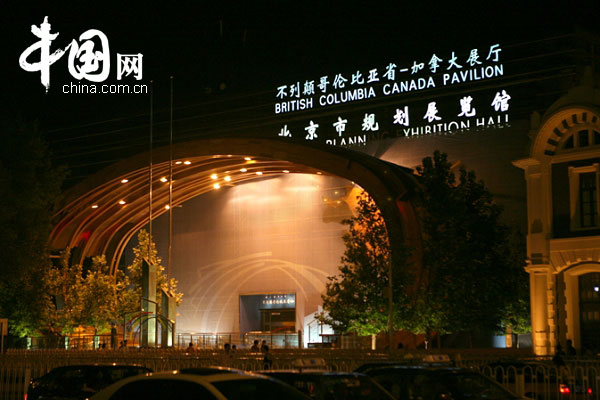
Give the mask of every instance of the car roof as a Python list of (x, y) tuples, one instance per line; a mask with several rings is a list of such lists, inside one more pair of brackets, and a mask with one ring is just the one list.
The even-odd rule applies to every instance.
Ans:
[(171, 371), (167, 371), (151, 373), (129, 377), (119, 381), (111, 385), (94, 395), (90, 400), (99, 399), (103, 399), (109, 397), (113, 394), (120, 388), (128, 383), (140, 380), (165, 379), (176, 380), (181, 380), (191, 382), (195, 382), (200, 384), (205, 383), (210, 383), (210, 384), (223, 381), (257, 379), (264, 379), (268, 380), (272, 378), (248, 372), (241, 374), (227, 373), (207, 375), (183, 374), (176, 370)]
[(183, 368), (179, 370), (179, 373), (182, 374), (205, 375), (224, 374), (226, 373), (231, 374), (243, 374), (246, 372), (239, 369), (232, 368), (219, 366), (210, 366), (208, 367), (195, 367)]
[(300, 370), (272, 370), (256, 371), (260, 374), (271, 375), (294, 375), (331, 376), (367, 376), (366, 374), (358, 372), (329, 371), (317, 370)]
[(414, 365), (383, 365), (381, 366), (373, 366), (372, 368), (364, 369), (361, 372), (369, 375), (374, 372), (408, 371), (417, 372), (421, 371), (425, 371), (433, 373), (476, 373), (476, 371), (464, 368), (445, 366)]
[(151, 369), (141, 365), (129, 364), (119, 364), (111, 363), (109, 364), (84, 364), (63, 366), (55, 367), (50, 371), (59, 370), (63, 370), (86, 369), (113, 369), (134, 368), (139, 368), (146, 369), (151, 371)]

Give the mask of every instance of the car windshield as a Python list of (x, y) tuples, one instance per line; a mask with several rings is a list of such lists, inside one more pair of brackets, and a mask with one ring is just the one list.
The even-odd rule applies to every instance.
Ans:
[(452, 374), (444, 374), (442, 391), (448, 390), (454, 399), (487, 399), (491, 400), (510, 399), (518, 398), (505, 389), (479, 374), (473, 373), (456, 373)]
[(369, 372), (370, 376), (384, 387), (397, 399), (420, 400), (434, 400), (442, 398), (451, 398), (455, 400), (463, 399), (468, 400), (488, 400), (515, 399), (519, 397), (480, 374), (472, 372), (442, 371), (415, 369), (397, 369), (382, 369)]
[(233, 400), (274, 400), (287, 399), (294, 400), (307, 399), (304, 395), (291, 387), (275, 380), (269, 379), (260, 379), (241, 379), (220, 381), (211, 383), (228, 399)]
[(313, 374), (291, 373), (273, 373), (271, 376), (287, 383), (306, 394), (311, 398), (316, 399), (330, 400), (355, 399), (367, 400), (372, 399), (386, 399), (390, 396), (378, 385), (372, 380), (366, 376), (355, 374)]
[(74, 366), (70, 367), (61, 367), (54, 370), (35, 381), (34, 387), (30, 388), (29, 393), (29, 398), (33, 399), (42, 398), (49, 398), (60, 395), (63, 398), (81, 399), (86, 398), (105, 387), (117, 381), (127, 377), (150, 372), (151, 370), (147, 368), (134, 366)]

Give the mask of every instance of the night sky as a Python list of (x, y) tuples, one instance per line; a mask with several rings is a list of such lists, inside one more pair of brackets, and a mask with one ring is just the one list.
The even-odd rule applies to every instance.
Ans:
[[(37, 121), (51, 144), (57, 163), (66, 163), (75, 170), (72, 182), (118, 159), (123, 152), (136, 153), (145, 149), (149, 104), (149, 95), (97, 95), (65, 94), (61, 92), (62, 85), (77, 81), (68, 73), (67, 54), (50, 67), (50, 89), (47, 94), (40, 81), (40, 73), (22, 71), (18, 62), (20, 54), (38, 39), (30, 31), (32, 25), (39, 26), (47, 15), (53, 32), (60, 34), (52, 43), (52, 51), (64, 47), (88, 29), (98, 29), (108, 37), (112, 63), (109, 77), (104, 83), (116, 83), (116, 53), (143, 53), (143, 81), (129, 77), (122, 82), (132, 84), (153, 82), (158, 143), (164, 136), (169, 107), (169, 77), (174, 76), (174, 119), (203, 118), (204, 113), (212, 115), (222, 109), (238, 109), (250, 114), (262, 105), (271, 107), (278, 86), (326, 74), (349, 73), (358, 68), (382, 67), (391, 60), (411, 61), (438, 52), (467, 52), (473, 47), (528, 42), (581, 30), (599, 30), (593, 20), (598, 14), (598, 2), (573, 5), (568, 10), (551, 7), (513, 6), (511, 2), (454, 2), (450, 5), (441, 5), (436, 2), (298, 2), (278, 1), (200, 2), (163, 2), (80, 2), (38, 5), (28, 2), (2, 4), (0, 32), (3, 54), (1, 60), (2, 117), (6, 120)], [(35, 52), (29, 60), (39, 60), (39, 52)]]

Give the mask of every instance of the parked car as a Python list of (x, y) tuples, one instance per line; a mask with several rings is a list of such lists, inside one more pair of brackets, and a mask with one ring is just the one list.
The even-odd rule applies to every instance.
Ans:
[(63, 400), (72, 399), (86, 399), (105, 387), (110, 385), (115, 382), (128, 377), (151, 372), (153, 371), (146, 367), (131, 365), (73, 365), (55, 368), (46, 374), (38, 378), (31, 380), (27, 392), (26, 400), (46, 400), (59, 399)]
[(406, 365), (388, 366), (374, 367), (364, 370), (365, 373), (382, 386), (397, 399), (408, 400), (440, 400), (444, 399), (459, 400), (507, 400), (518, 399), (521, 398), (493, 380), (476, 371), (451, 367), (441, 367)]
[(228, 373), (204, 375), (184, 374), (174, 371), (169, 372), (153, 373), (128, 378), (115, 383), (94, 395), (90, 400), (122, 400), (141, 399), (146, 400), (189, 399), (272, 400), (284, 399), (288, 400), (307, 400), (306, 396), (292, 387), (277, 380), (256, 374), (248, 373)]
[(348, 399), (359, 400), (394, 399), (386, 390), (376, 383), (365, 374), (353, 372), (302, 371), (292, 370), (290, 371), (264, 371), (260, 373), (282, 381), (292, 386), (307, 395), (312, 399), (323, 400), (342, 400)]
[(519, 385), (526, 397), (539, 400), (584, 400), (592, 398), (594, 391), (590, 385), (576, 379), (569, 379), (567, 370), (552, 363), (513, 361), (509, 362), (499, 362), (491, 363), (481, 368), (481, 372), (493, 378), (498, 382), (505, 386), (510, 388), (515, 391), (519, 391)]
[(241, 370), (233, 368), (218, 366), (211, 366), (207, 367), (192, 367), (180, 369), (179, 373), (183, 374), (202, 375), (210, 375), (230, 373), (240, 374), (244, 374), (245, 372)]

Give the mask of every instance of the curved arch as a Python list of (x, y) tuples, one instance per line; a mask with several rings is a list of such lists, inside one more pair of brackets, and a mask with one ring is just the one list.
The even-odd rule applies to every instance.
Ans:
[[(420, 231), (412, 197), (415, 180), (410, 170), (359, 152), (337, 147), (311, 145), (273, 139), (262, 139), (239, 137), (226, 137), (217, 139), (201, 139), (174, 145), (172, 149), (173, 159), (173, 204), (177, 205), (213, 189), (214, 182), (232, 185), (258, 179), (263, 179), (285, 173), (304, 173), (336, 175), (354, 182), (363, 188), (371, 195), (384, 217), (393, 250), (406, 240), (415, 250), (415, 259), (420, 261)], [(149, 220), (148, 184), (149, 180), (149, 153), (142, 153), (117, 163), (97, 173), (66, 192), (58, 203), (59, 210), (55, 216), (55, 225), (50, 238), (50, 247), (56, 249), (79, 247), (76, 262), (82, 262), (85, 257), (105, 253), (114, 271), (130, 237)], [(168, 176), (170, 151), (169, 146), (153, 150), (152, 186), (153, 194), (152, 220), (167, 211), (164, 206), (168, 203), (168, 185), (161, 181), (162, 177)], [(230, 178), (226, 181), (222, 179), (225, 174)]]
[(600, 130), (600, 111), (597, 107), (584, 105), (571, 105), (562, 107), (550, 115), (542, 124), (537, 135), (531, 151), (531, 157), (540, 160), (555, 156), (560, 143), (577, 130), (589, 128)]

